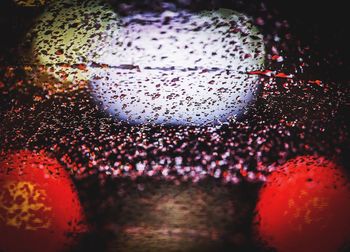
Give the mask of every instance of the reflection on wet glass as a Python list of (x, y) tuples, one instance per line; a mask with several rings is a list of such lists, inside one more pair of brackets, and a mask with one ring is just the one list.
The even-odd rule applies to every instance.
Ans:
[[(87, 82), (91, 85), (92, 94), (106, 110), (120, 120), (133, 123), (192, 124), (198, 125), (226, 121), (231, 117), (239, 116), (247, 109), (258, 89), (258, 76), (246, 74), (250, 71), (262, 68), (265, 57), (262, 36), (249, 18), (241, 14), (226, 9), (196, 14), (185, 12), (144, 13), (125, 17), (118, 17), (111, 8), (93, 1), (86, 7), (74, 2), (67, 9), (63, 2), (57, 2), (44, 13), (33, 30), (33, 52), (41, 65), (52, 65), (52, 71), (37, 78), (35, 84), (47, 81), (48, 75), (53, 77), (53, 83), (59, 80), (74, 89)], [(67, 68), (67, 64), (77, 64), (82, 63), (87, 67)], [(61, 89), (50, 85), (47, 89), (57, 93)], [(86, 17), (90, 13), (94, 14), (94, 21)]]
[(324, 251), (346, 250), (349, 246), (348, 216), (350, 196), (347, 157), (349, 143), (348, 102), (349, 89), (341, 78), (334, 78), (334, 69), (344, 70), (344, 63), (334, 47), (331, 53), (319, 49), (318, 31), (311, 32), (312, 41), (303, 41), (303, 35), (297, 36), (296, 22), (290, 22), (269, 3), (249, 4), (236, 3), (207, 5), (193, 1), (152, 2), (148, 6), (140, 2), (117, 3), (94, 0), (64, 0), (60, 1), (14, 1), (5, 8), (0, 8), (0, 28), (10, 32), (1, 40), (0, 57), (0, 211), (0, 244), (0, 251), (41, 250), (44, 240), (48, 250), (66, 249), (70, 251), (258, 251), (312, 251), (321, 244)]

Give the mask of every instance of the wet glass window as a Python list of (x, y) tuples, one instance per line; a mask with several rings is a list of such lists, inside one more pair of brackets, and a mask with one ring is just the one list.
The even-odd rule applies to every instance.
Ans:
[(0, 251), (91, 251), (282, 251), (350, 251), (349, 110), (349, 55), (345, 4), (326, 2), (315, 5), (294, 1), (244, 1), (150, 0), (146, 1), (84, 0), (3, 0), (0, 4), (0, 176)]

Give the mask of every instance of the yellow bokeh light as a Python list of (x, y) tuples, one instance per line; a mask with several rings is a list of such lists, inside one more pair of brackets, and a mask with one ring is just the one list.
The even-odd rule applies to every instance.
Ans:
[(7, 181), (2, 186), (0, 192), (0, 222), (6, 223), (5, 225), (28, 230), (48, 229), (51, 225), (51, 221), (46, 214), (52, 212), (52, 208), (47, 206), (45, 203), (47, 195), (45, 190), (39, 188), (36, 184), (25, 181)]

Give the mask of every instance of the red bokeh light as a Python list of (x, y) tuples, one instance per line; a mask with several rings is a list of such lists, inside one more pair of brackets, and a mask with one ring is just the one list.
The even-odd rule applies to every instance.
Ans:
[(281, 252), (308, 251), (316, 251), (323, 252), (336, 251), (350, 241), (350, 193), (349, 180), (341, 168), (334, 163), (321, 157), (311, 156), (301, 156), (289, 161), (274, 173), (270, 175), (265, 185), (260, 192), (260, 199), (257, 206), (257, 229), (259, 237), (269, 246), (274, 248)]
[(56, 160), (48, 157), (42, 153), (38, 154), (25, 150), (6, 154), (0, 156), (0, 250), (9, 251), (55, 251), (62, 251), (74, 243), (73, 235), (82, 233), (86, 228), (84, 221), (84, 217), (77, 194), (66, 171)]

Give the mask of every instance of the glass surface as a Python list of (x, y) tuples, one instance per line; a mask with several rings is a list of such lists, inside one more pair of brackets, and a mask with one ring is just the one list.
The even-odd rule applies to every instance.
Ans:
[(0, 251), (57, 251), (322, 251), (349, 251), (350, 244), (349, 121), (349, 95), (347, 25), (344, 4), (320, 3), (316, 6), (295, 1), (147, 1), (59, 0), (51, 1), (9, 0), (0, 2), (0, 188)]

